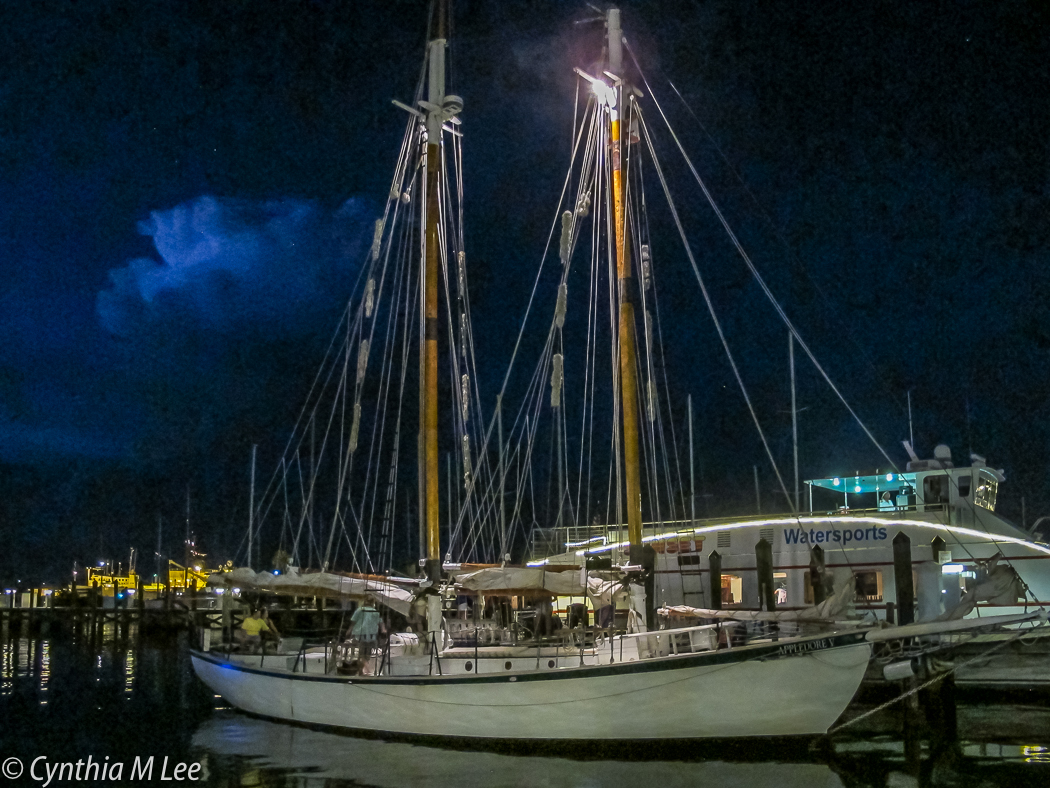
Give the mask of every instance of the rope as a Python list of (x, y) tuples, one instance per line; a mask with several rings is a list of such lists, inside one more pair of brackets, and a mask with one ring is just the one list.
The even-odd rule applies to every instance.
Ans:
[(962, 663), (957, 664), (933, 677), (920, 685), (862, 714), (828, 730), (828, 736), (836, 733), (907, 698), (940, 681), (961, 668), (978, 661), (985, 659), (988, 655), (1029, 634), (1033, 631), (1047, 626), (1047, 624), (1041, 624), (1026, 630), (1022, 629), (1014, 636), (990, 648), (981, 654)]

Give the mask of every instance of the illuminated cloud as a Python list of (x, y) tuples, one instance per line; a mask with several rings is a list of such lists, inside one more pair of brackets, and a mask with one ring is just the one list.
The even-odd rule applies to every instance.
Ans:
[(115, 335), (128, 336), (170, 323), (224, 332), (262, 323), (280, 332), (294, 331), (301, 318), (323, 302), (329, 302), (336, 293), (347, 294), (350, 275), (358, 263), (364, 226), (369, 220), (359, 203), (351, 199), (333, 211), (306, 200), (284, 199), (257, 203), (203, 196), (165, 211), (156, 211), (138, 227), (141, 233), (152, 238), (158, 257), (136, 258), (109, 273), (109, 287), (97, 295), (97, 312), (104, 327)]

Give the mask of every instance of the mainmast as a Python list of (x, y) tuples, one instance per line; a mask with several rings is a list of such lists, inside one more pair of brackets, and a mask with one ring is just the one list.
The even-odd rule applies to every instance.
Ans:
[(620, 378), (620, 394), (622, 403), (627, 517), (631, 564), (642, 564), (642, 525), (640, 479), (637, 378), (635, 342), (635, 320), (632, 298), (633, 290), (630, 253), (628, 242), (626, 199), (627, 179), (622, 171), (621, 132), (621, 114), (625, 92), (622, 76), (622, 37), (619, 9), (612, 8), (607, 14), (609, 72), (617, 78), (617, 83), (609, 94), (610, 141), (612, 172), (612, 189), (618, 285)]

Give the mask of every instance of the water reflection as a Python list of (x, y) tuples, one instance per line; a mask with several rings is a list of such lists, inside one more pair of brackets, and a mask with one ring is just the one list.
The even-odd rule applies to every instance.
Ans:
[[(844, 785), (828, 765), (816, 763), (698, 761), (602, 760), (518, 755), (456, 749), (356, 738), (259, 720), (228, 710), (217, 713), (193, 735), (192, 743), (214, 756), (226, 757), (225, 769), (220, 760), (212, 759), (212, 773), (236, 768), (237, 763), (261, 785), (303, 788), (330, 788), (344, 784), (377, 786), (435, 788), (442, 786), (489, 786), (511, 788), (531, 788), (535, 786), (636, 786), (655, 785), (665, 788), (696, 785), (785, 788)], [(681, 757), (688, 760), (690, 752), (683, 750)]]

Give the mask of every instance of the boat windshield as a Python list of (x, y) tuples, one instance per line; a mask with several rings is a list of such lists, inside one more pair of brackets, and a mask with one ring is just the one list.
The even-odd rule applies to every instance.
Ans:
[(978, 485), (975, 492), (974, 500), (977, 505), (985, 508), (990, 511), (994, 511), (996, 502), (998, 481), (988, 473), (980, 471)]

